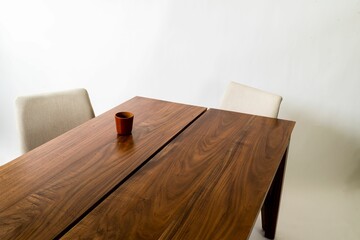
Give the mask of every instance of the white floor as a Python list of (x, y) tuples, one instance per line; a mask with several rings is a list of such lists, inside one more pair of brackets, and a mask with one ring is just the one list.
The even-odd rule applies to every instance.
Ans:
[[(290, 189), (285, 187), (283, 192), (280, 213), (278, 221), (277, 230), (275, 239), (280, 240), (360, 240), (360, 186), (344, 186), (331, 189), (327, 188), (319, 189), (314, 188), (302, 189)], [(265, 240), (261, 226), (261, 222), (259, 218), (253, 230), (250, 240)]]

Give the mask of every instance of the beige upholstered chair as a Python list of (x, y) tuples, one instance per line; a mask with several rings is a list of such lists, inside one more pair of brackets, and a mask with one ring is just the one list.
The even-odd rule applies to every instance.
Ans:
[(17, 98), (16, 102), (18, 114), (18, 120), (23, 152), (27, 152), (73, 128), (94, 117), (94, 113), (87, 91), (84, 89), (76, 89), (67, 91), (31, 96), (25, 96)]
[(283, 97), (273, 94), (254, 88), (241, 84), (234, 82), (230, 82), (226, 90), (220, 107), (225, 110), (240, 112), (263, 116), (274, 118), (277, 118), (281, 102)]

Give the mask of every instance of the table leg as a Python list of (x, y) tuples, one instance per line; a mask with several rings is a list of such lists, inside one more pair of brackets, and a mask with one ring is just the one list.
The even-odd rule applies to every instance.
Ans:
[(282, 190), (283, 180), (288, 152), (288, 147), (284, 154), (275, 176), (272, 183), (267, 195), (264, 203), (261, 210), (262, 222), (262, 227), (265, 232), (265, 237), (269, 239), (274, 239), (275, 235), (276, 228), (279, 210), (281, 195)]

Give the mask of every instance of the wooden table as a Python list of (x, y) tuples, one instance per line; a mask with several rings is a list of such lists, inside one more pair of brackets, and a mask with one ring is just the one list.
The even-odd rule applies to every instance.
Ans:
[[(55, 238), (70, 239), (247, 239), (262, 207), (263, 227), (268, 238), (274, 238), (288, 146), (294, 122), (186, 105), (140, 97), (136, 97), (20, 157), (0, 168), (0, 239), (51, 239)], [(135, 114), (133, 134), (129, 136), (117, 136), (114, 124), (114, 114), (119, 111), (131, 111)]]

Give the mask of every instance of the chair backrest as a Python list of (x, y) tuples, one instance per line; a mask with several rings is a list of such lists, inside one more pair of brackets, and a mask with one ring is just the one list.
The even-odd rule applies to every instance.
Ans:
[(223, 98), (220, 107), (225, 110), (234, 111), (257, 115), (269, 117), (273, 118), (277, 118), (282, 98), (281, 96), (277, 95), (267, 92), (251, 87), (241, 84), (234, 82), (230, 82), (226, 90)]
[(77, 126), (94, 117), (94, 112), (87, 92), (84, 88), (65, 91), (38, 95), (18, 97), (16, 103), (18, 115), (18, 122), (23, 152), (27, 152), (48, 141)]

